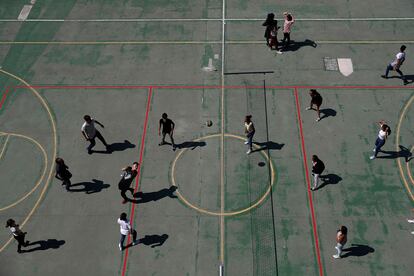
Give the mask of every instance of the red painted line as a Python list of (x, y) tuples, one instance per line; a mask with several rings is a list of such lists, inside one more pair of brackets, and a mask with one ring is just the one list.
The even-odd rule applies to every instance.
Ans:
[[(263, 89), (263, 86), (241, 86), (239, 85), (229, 86), (211, 85), (213, 86), (197, 85), (95, 85), (89, 86), (83, 85), (68, 85), (64, 86), (42, 85), (34, 85), (32, 86), (16, 86), (16, 88), (24, 88), (47, 89), (148, 89), (152, 88), (161, 89), (219, 89), (223, 88), (228, 89)], [(408, 86), (364, 86), (360, 85), (340, 86), (322, 86), (318, 85), (310, 86), (301, 86), (289, 85), (287, 86), (266, 86), (266, 88), (271, 89), (292, 89), (296, 88), (305, 89), (317, 88), (322, 89), (404, 89), (409, 90), (414, 89), (414, 87)]]
[(319, 241), (315, 214), (312, 196), (310, 180), (307, 161), (303, 131), (301, 115), (300, 111), (300, 107), (297, 88), (294, 88), (294, 93), (296, 102), (296, 106), (300, 132), (301, 142), (303, 157), (304, 167), (306, 176), (306, 180), (308, 188), (307, 190), (311, 214), (313, 232), (315, 243), (315, 247), (319, 269), (319, 276), (323, 276), (323, 268), (320, 253)]
[(7, 87), (4, 93), (3, 94), (3, 95), (0, 102), (0, 109), (2, 108), (5, 101), (9, 92), (10, 92), (10, 87)]
[[(139, 165), (136, 178), (136, 185), (134, 191), (135, 194), (138, 191), (139, 185), (140, 180), (141, 170), (143, 159), (145, 144), (145, 139), (147, 130), (150, 107), (153, 89), (154, 88), (150, 87), (148, 93), (148, 97), (147, 101), (146, 112), (141, 140), (140, 150), (139, 161)], [(122, 271), (122, 276), (126, 276), (126, 270), (128, 258), (128, 254), (129, 248), (126, 248), (124, 259), (124, 261)], [(135, 208), (136, 203), (132, 203), (132, 205), (130, 217), (130, 222), (132, 226), (133, 224)], [(130, 235), (128, 235), (127, 245), (128, 244), (130, 243)]]

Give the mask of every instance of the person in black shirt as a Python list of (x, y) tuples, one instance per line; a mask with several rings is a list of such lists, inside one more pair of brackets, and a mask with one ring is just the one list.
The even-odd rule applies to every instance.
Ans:
[(56, 158), (55, 163), (56, 161), (56, 172), (55, 177), (60, 180), (62, 181), (62, 185), (66, 185), (65, 186), (68, 192), (71, 185), (70, 177), (71, 179), (72, 175), (68, 169), (70, 168), (67, 166), (62, 158)]
[(129, 200), (126, 196), (126, 191), (130, 191), (133, 196), (134, 194), (134, 189), (130, 187), (132, 182), (137, 175), (138, 171), (138, 166), (139, 166), (138, 162), (134, 162), (132, 167), (128, 166), (122, 169), (123, 173), (121, 175), (121, 179), (118, 184), (118, 187), (121, 192), (121, 195), (123, 199), (122, 203), (124, 204)]
[(164, 145), (165, 143), (165, 137), (167, 133), (170, 137), (173, 148), (174, 151), (176, 147), (176, 146), (174, 142), (173, 135), (173, 133), (175, 126), (174, 122), (170, 119), (169, 119), (167, 114), (163, 112), (162, 117), (159, 121), (159, 127), (158, 132), (160, 136), (161, 134), (161, 127), (162, 129), (162, 140), (159, 144), (159, 146)]
[(318, 116), (316, 120), (316, 121), (320, 121), (321, 120), (320, 115), (320, 107), (322, 103), (322, 98), (320, 94), (314, 89), (310, 89), (310, 91), (309, 93), (311, 97), (310, 107), (309, 107), (305, 110), (309, 110), (313, 109), (313, 105), (317, 106), (316, 107), (317, 115)]
[(325, 166), (323, 162), (319, 159), (317, 155), (313, 155), (312, 158), (312, 174), (314, 177), (314, 184), (312, 188), (310, 189), (313, 191), (317, 189), (320, 181), (320, 177), (325, 168)]

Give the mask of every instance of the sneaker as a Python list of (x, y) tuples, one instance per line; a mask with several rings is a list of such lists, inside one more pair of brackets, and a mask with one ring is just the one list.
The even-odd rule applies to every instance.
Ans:
[(22, 253), (22, 250), (17, 250), (17, 251), (19, 254)]
[(244, 144), (247, 145), (248, 143), (248, 141), (245, 141)]
[(374, 148), (373, 151), (374, 152), (377, 150)]
[(389, 78), (385, 75), (381, 75), (382, 78), (387, 79)]
[(128, 201), (124, 199), (122, 202), (122, 204), (126, 204), (127, 202)]
[(306, 110), (311, 110), (312, 108), (311, 107), (307, 107)]
[(28, 241), (27, 241), (25, 242), (25, 246), (27, 246), (31, 243)]
[(166, 143), (162, 141), (163, 142), (161, 142), (157, 145), (161, 146), (165, 144)]
[(133, 241), (132, 244), (132, 246), (134, 246), (138, 244), (138, 241)]
[(338, 255), (333, 255), (333, 258), (337, 259), (342, 258)]
[(318, 188), (316, 187), (312, 187), (311, 190), (314, 191)]
[(375, 156), (370, 156), (371, 161), (372, 160), (376, 158)]
[(122, 245), (121, 244), (120, 242), (119, 244), (119, 248), (121, 252), (123, 249)]
[(410, 220), (411, 219), (407, 219), (407, 222), (410, 223), (414, 223), (414, 219)]
[(318, 122), (322, 119), (320, 118), (318, 118), (317, 117), (316, 122)]
[(252, 150), (249, 150), (245, 153), (249, 155), (250, 153), (251, 155)]
[(403, 84), (406, 85), (410, 83), (406, 80), (404, 80)]
[(90, 156), (92, 154), (92, 150), (89, 150), (88, 148), (87, 152)]
[(276, 50), (277, 55), (278, 54), (282, 54), (282, 51), (280, 51)]
[(414, 231), (413, 231), (410, 233), (414, 235)]

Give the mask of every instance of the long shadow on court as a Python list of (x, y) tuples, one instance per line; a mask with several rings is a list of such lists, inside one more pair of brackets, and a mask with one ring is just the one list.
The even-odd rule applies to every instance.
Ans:
[(326, 109), (320, 109), (320, 113), (323, 114), (320, 118), (321, 120), (328, 117), (335, 117), (337, 113), (334, 109), (328, 108), (324, 108)]
[[(164, 234), (162, 235), (146, 235), (142, 238), (138, 240), (138, 244), (142, 244), (147, 246), (151, 246), (151, 248), (162, 246), (168, 238), (169, 236), (168, 234)], [(132, 243), (129, 243), (125, 248), (131, 247), (133, 246)]]
[(401, 145), (399, 145), (400, 151), (379, 151), (382, 153), (387, 155), (385, 155), (377, 156), (378, 159), (395, 159), (401, 157), (405, 158), (405, 162), (409, 162), (413, 157), (412, 158), (412, 154), (409, 149)]
[(283, 48), (282, 51), (285, 52), (292, 51), (296, 51), (303, 47), (309, 46), (315, 48), (317, 47), (317, 45), (314, 41), (307, 39), (303, 41), (297, 41), (291, 40), (289, 45), (288, 46)]
[(346, 253), (342, 255), (342, 258), (353, 256), (359, 257), (367, 255), (367, 254), (375, 252), (375, 249), (367, 245), (356, 244), (352, 244), (352, 246), (347, 248), (343, 249), (343, 252), (347, 252)]
[(198, 142), (191, 141), (187, 141), (180, 144), (176, 144), (176, 147), (180, 149), (187, 148), (191, 148), (191, 150), (193, 150), (198, 147), (202, 147), (206, 146), (206, 142), (202, 141)]
[[(71, 192), (85, 192), (86, 194), (90, 194), (99, 192), (111, 186), (108, 184), (104, 184), (104, 182), (100, 180), (94, 179), (92, 179), (92, 182), (84, 182), (73, 184), (70, 186), (68, 190)], [(78, 189), (77, 187), (82, 187), (83, 185), (83, 188)], [(75, 186), (75, 189), (72, 188), (74, 188)]]
[[(407, 84), (409, 84), (414, 83), (414, 75), (404, 75), (404, 76), (408, 82)], [(394, 78), (402, 79), (401, 76), (389, 76), (388, 79), (396, 79)]]
[(131, 143), (127, 140), (124, 140), (124, 142), (118, 142), (110, 144), (109, 145), (108, 150), (91, 150), (92, 153), (109, 154), (110, 154), (117, 151), (123, 151), (127, 149), (134, 148), (136, 147), (136, 145)]
[(167, 188), (154, 192), (145, 193), (143, 192), (138, 192), (134, 194), (134, 199), (129, 199), (128, 201), (138, 204), (142, 203), (146, 203), (152, 201), (157, 201), (159, 200), (167, 197), (172, 198), (177, 198), (177, 197), (174, 193), (178, 187), (172, 186), (171, 187), (167, 189)]
[(39, 245), (37, 247), (29, 249), (30, 250), (22, 250), (22, 253), (28, 253), (36, 251), (52, 249), (57, 249), (62, 246), (66, 242), (63, 240), (50, 239), (46, 240), (41, 240), (29, 243), (28, 246), (37, 245)]
[(253, 150), (253, 152), (261, 151), (266, 150), (280, 150), (284, 147), (285, 143), (281, 144), (271, 141), (266, 141), (268, 142), (252, 142), (255, 144), (259, 146), (261, 148)]
[(335, 185), (339, 183), (342, 179), (339, 175), (333, 174), (328, 174), (324, 175), (321, 175), (320, 177), (322, 180), (323, 181), (316, 190), (318, 190), (322, 188), (327, 185)]

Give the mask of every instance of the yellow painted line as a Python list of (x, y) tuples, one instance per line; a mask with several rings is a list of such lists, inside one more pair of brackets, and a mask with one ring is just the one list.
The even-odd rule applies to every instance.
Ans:
[[(414, 185), (414, 179), (411, 173), (411, 169), (409, 165), (410, 163), (411, 162), (406, 162), (407, 170), (408, 175), (413, 185)], [(410, 151), (412, 154), (414, 150), (414, 146), (413, 146)]]
[[(13, 74), (2, 69), (0, 69), (0, 73), (4, 74), (12, 78), (17, 80), (22, 83), (29, 88), (32, 93), (36, 96), (47, 112), (52, 126), (53, 144), (53, 158), (51, 158), (50, 168), (49, 173), (44, 186), (37, 201), (24, 220), (21, 224), (20, 224), (22, 229), (24, 226), (39, 206), (46, 192), (50, 182), (52, 175), (54, 167), (54, 161), (56, 157), (57, 153), (57, 137), (56, 124), (54, 118), (50, 109), (46, 102), (39, 93), (24, 80), (21, 78)], [(12, 236), (0, 249), (0, 254), (4, 250), (13, 239)]]
[[(44, 162), (42, 174), (34, 186), (29, 192), (19, 199), (13, 203), (1, 208), (0, 207), (0, 212), (6, 210), (15, 206), (23, 201), (33, 193), (39, 186), (43, 181), (46, 174), (47, 170), (48, 159), (47, 154), (44, 148), (39, 142), (32, 138), (28, 136), (20, 134), (14, 133), (7, 133), (7, 138), (8, 140), (10, 136), (13, 136), (25, 139), (31, 142), (37, 146), (39, 148), (43, 155), (43, 160)], [(3, 150), (0, 156), (0, 160), (3, 153)], [(5, 146), (3, 149), (4, 150)]]
[[(193, 45), (202, 44), (200, 45), (209, 44), (221, 44), (222, 42), (217, 40), (197, 41), (186, 40), (162, 41), (140, 41), (129, 40), (125, 41), (0, 41), (0, 45), (68, 45), (66, 46), (73, 45), (152, 45)], [(322, 40), (318, 41), (313, 41), (317, 44), (414, 44), (414, 40), (405, 40), (407, 41), (399, 40)], [(225, 44), (265, 44), (264, 40), (228, 40)]]
[(6, 148), (8, 141), (10, 136), (8, 134), (4, 133), (3, 135), (3, 132), (0, 136), (4, 136), (7, 135), (6, 139), (3, 146), (2, 150), (0, 154), (0, 160), (1, 160)]
[[(400, 151), (399, 147), (400, 141), (400, 134), (402, 122), (406, 114), (408, 109), (411, 105), (414, 100), (414, 94), (407, 102), (404, 107), (398, 121), (396, 133), (396, 143), (395, 147), (396, 149), (396, 153)], [(397, 158), (397, 162), (402, 180), (406, 189), (410, 196), (412, 201), (414, 201), (414, 195), (407, 180), (401, 164), (401, 158)]]
[[(212, 211), (199, 207), (195, 205), (188, 200), (181, 194), (179, 186), (175, 178), (176, 168), (177, 163), (183, 154), (190, 149), (183, 149), (178, 152), (172, 163), (171, 170), (171, 181), (173, 186), (177, 187), (176, 193), (178, 197), (184, 204), (198, 212), (208, 215), (215, 216), (227, 217), (239, 215), (245, 213), (254, 209), (262, 204), (266, 199), (269, 195), (271, 191), (274, 184), (276, 172), (273, 163), (270, 158), (265, 151), (259, 151), (270, 165), (271, 173), (271, 182), (269, 186), (262, 196), (256, 201), (251, 205), (245, 208), (238, 210), (223, 212), (220, 209), (220, 212)], [(195, 142), (203, 141), (208, 139), (221, 137), (221, 133), (206, 136), (193, 140)], [(223, 136), (237, 139), (245, 142), (245, 138), (240, 136), (226, 133)], [(256, 150), (260, 149), (260, 147), (254, 144), (253, 145)]]

